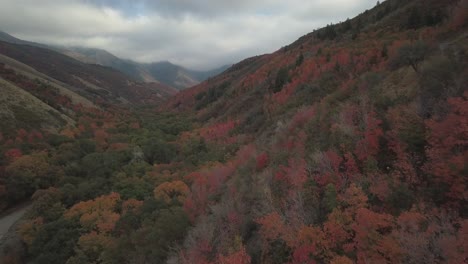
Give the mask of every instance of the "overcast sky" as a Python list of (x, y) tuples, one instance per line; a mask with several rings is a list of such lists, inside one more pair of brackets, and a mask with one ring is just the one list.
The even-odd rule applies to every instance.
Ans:
[(331, 22), (335, 23), (353, 17), (376, 4), (377, 0), (0, 0), (0, 29), (21, 39), (49, 44), (91, 47), (104, 49), (120, 57), (142, 62), (150, 62), (167, 60), (194, 69), (207, 69), (236, 62), (251, 56), (272, 52), (294, 41), (299, 37)]

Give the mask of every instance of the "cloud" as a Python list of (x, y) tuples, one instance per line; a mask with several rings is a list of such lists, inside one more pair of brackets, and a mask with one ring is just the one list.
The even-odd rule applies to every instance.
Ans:
[(192, 68), (205, 69), (236, 62), (250, 56), (271, 52), (294, 41), (299, 37), (331, 22), (338, 22), (354, 16), (376, 4), (374, 0), (239, 0), (135, 0), (131, 1), (117, 0), (44, 0), (40, 1), (32, 0), (0, 0), (0, 29), (22, 39), (49, 44), (91, 47), (105, 49), (118, 56), (142, 62), (149, 62), (166, 60)]

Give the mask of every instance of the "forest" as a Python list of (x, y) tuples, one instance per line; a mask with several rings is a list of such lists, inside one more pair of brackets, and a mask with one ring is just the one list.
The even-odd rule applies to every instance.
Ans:
[(465, 263), (468, 258), (467, 182), (468, 168), (468, 82), (467, 1), (387, 0), (351, 19), (316, 30), (273, 53), (250, 58), (234, 65), (225, 72), (194, 87), (182, 91), (162, 102), (146, 101), (131, 106), (101, 99), (106, 95), (94, 97), (94, 106), (77, 103), (49, 83), (10, 69), (0, 63), (0, 77), (33, 95), (73, 120), (62, 120), (57, 131), (41, 127), (42, 117), (33, 111), (18, 107), (14, 108), (15, 122), (1, 124), (0, 138), (0, 211), (31, 201), (31, 207), (17, 226), (18, 241), (3, 247), (0, 263), (74, 264), (95, 263), (243, 264), (268, 263), (312, 264), (317, 263), (347, 264), (358, 263)]

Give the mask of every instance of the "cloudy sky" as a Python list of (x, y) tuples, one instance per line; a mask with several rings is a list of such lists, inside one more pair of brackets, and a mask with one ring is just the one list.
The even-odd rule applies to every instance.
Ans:
[(91, 47), (105, 49), (118, 56), (142, 62), (150, 62), (166, 60), (194, 69), (207, 69), (236, 62), (250, 56), (272, 52), (294, 41), (299, 37), (331, 22), (335, 23), (352, 17), (375, 5), (377, 0), (0, 0), (0, 30), (26, 40), (49, 44)]

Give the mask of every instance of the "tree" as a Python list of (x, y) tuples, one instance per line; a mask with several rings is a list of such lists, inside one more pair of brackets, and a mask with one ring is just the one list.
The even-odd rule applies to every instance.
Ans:
[(171, 201), (176, 200), (181, 203), (184, 203), (190, 191), (189, 187), (183, 182), (181, 181), (173, 181), (171, 182), (166, 182), (161, 184), (154, 189), (154, 194), (155, 198), (164, 200), (166, 203), (170, 203)]
[(355, 223), (351, 225), (355, 233), (354, 242), (354, 246), (356, 249), (357, 259), (357, 263), (386, 263), (386, 259), (390, 259), (393, 261), (398, 261), (401, 256), (400, 248), (394, 238), (389, 235), (394, 227), (393, 218), (387, 214), (376, 213), (366, 208), (361, 208), (356, 211)]
[(326, 187), (326, 189), (324, 195), (324, 205), (327, 210), (327, 212), (330, 212), (338, 205), (337, 200), (337, 193), (334, 185), (332, 184), (328, 184)]
[(185, 236), (189, 225), (189, 221), (187, 216), (180, 207), (172, 207), (172, 208), (160, 210), (156, 219), (148, 219), (139, 230), (137, 230), (132, 238), (132, 241), (136, 250), (134, 258), (146, 260), (144, 263), (152, 262), (155, 263), (164, 263), (175, 242), (180, 243)]
[(120, 195), (116, 193), (112, 193), (108, 195), (98, 197), (93, 200), (77, 203), (67, 211), (64, 215), (66, 219), (79, 219), (80, 224), (88, 231), (95, 231), (99, 233), (110, 233), (114, 228), (116, 223), (119, 219), (120, 215), (116, 213), (117, 205), (120, 201)]
[(466, 158), (468, 154), (466, 135), (466, 127), (468, 115), (468, 94), (466, 91), (464, 98), (458, 97), (449, 99), (450, 111), (444, 119), (439, 121), (432, 119), (426, 123), (430, 131), (428, 142), (429, 146), (425, 149), (428, 160), (424, 166), (424, 171), (433, 177), (433, 184), (442, 191), (445, 197), (444, 201), (438, 202), (447, 202), (457, 207), (462, 206), (466, 197), (466, 171), (467, 167)]
[(59, 171), (52, 171), (48, 159), (47, 154), (43, 153), (36, 153), (29, 155), (25, 155), (12, 162), (6, 169), (6, 172), (10, 175), (7, 179), (7, 188), (9, 195), (14, 202), (25, 198), (30, 195), (36, 190), (40, 188), (46, 188), (52, 185), (57, 179), (58, 181)]
[(162, 163), (169, 163), (175, 158), (176, 152), (175, 147), (171, 144), (165, 142), (160, 139), (155, 138), (151, 138), (145, 142), (142, 148), (144, 153), (145, 159), (149, 164)]
[(406, 44), (400, 47), (396, 56), (390, 61), (390, 65), (396, 68), (407, 65), (412, 67), (417, 74), (419, 71), (419, 66), (421, 62), (425, 60), (425, 58), (429, 55), (430, 51), (429, 45), (422, 41), (418, 41), (410, 44)]
[(303, 53), (299, 53), (301, 54), (297, 57), (295, 64), (295, 67), (299, 67), (304, 61), (304, 57)]
[(257, 157), (256, 162), (256, 167), (257, 171), (261, 171), (262, 170), (267, 166), (268, 166), (269, 160), (268, 154), (265, 152), (264, 152)]
[(73, 253), (80, 234), (79, 228), (74, 221), (70, 221), (62, 218), (58, 220), (44, 225), (37, 234), (32, 242), (29, 252), (35, 259), (34, 263), (43, 264), (61, 264), (66, 263), (68, 258), (71, 257)]
[(286, 67), (282, 67), (277, 73), (274, 84), (272, 88), (272, 92), (275, 93), (276, 93), (282, 90), (283, 86), (287, 83), (289, 79), (288, 72), (288, 68)]

